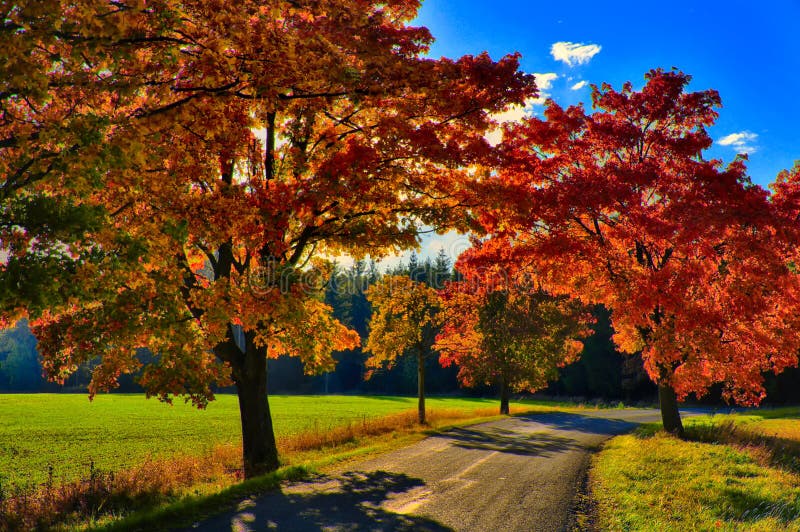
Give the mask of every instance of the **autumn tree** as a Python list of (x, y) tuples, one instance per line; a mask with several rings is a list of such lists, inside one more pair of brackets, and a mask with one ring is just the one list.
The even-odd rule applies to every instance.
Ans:
[(404, 275), (387, 275), (369, 289), (367, 295), (373, 309), (366, 349), (371, 355), (366, 362), (366, 366), (373, 369), (393, 366), (399, 357), (406, 355), (414, 356), (417, 360), (418, 408), (418, 419), (420, 424), (426, 423), (425, 397), (425, 359), (431, 352), (440, 324), (440, 302), (436, 291), (424, 283), (415, 281)]
[[(121, 374), (141, 371), (140, 384), (163, 399), (185, 394), (201, 407), (213, 397), (213, 386), (233, 381), (238, 391), (243, 433), (243, 458), (246, 477), (277, 468), (278, 460), (266, 389), (266, 357), (299, 356), (310, 373), (332, 368), (331, 352), (355, 347), (359, 337), (335, 320), (321, 296), (329, 265), (322, 258), (342, 252), (377, 255), (416, 244), (419, 226), (468, 228), (473, 221), (464, 213), (469, 167), (483, 162), (490, 149), (483, 135), (494, 126), (492, 115), (535, 94), (534, 78), (519, 73), (516, 55), (493, 61), (486, 55), (434, 60), (424, 57), (432, 40), (428, 29), (408, 26), (420, 3), (416, 1), (317, 0), (237, 3), (197, 0), (186, 2), (128, 2), (48, 4), (47, 25), (14, 29), (31, 44), (12, 51), (21, 63), (27, 50), (47, 49), (36, 64), (43, 101), (55, 101), (63, 77), (78, 80), (81, 106), (62, 105), (49, 123), (95, 116), (102, 127), (84, 127), (100, 140), (75, 149), (75, 157), (48, 167), (48, 188), (17, 187), (18, 198), (35, 192), (47, 201), (70, 197), (71, 186), (81, 183), (80, 204), (94, 213), (93, 223), (79, 223), (74, 235), (54, 236), (43, 257), (58, 249), (73, 262), (51, 278), (61, 289), (44, 304), (28, 308), (48, 376), (61, 382), (86, 360), (99, 359), (89, 392), (111, 389)], [(72, 137), (61, 139), (17, 126), (0, 148), (14, 150), (14, 167), (2, 162), (5, 184), (27, 165), (26, 151), (66, 146)], [(47, 242), (21, 224), (14, 224), (3, 274), (8, 274), (15, 260)], [(29, 124), (39, 108), (31, 99), (19, 113)], [(155, 358), (143, 367), (136, 348), (148, 348)], [(47, 68), (47, 59), (74, 54), (57, 69)], [(48, 164), (44, 155), (32, 165)]]
[(481, 384), (496, 385), (500, 393), (500, 414), (509, 414), (510, 392), (533, 391), (546, 387), (549, 382), (558, 378), (558, 368), (575, 361), (579, 356), (583, 346), (580, 339), (590, 334), (587, 325), (590, 318), (580, 304), (565, 297), (553, 297), (540, 288), (521, 283), (498, 286), (475, 275), (468, 275), (463, 281), (450, 283), (442, 290), (443, 326), (434, 346), (440, 352), (440, 361), (443, 366), (458, 365), (459, 379), (466, 387)]
[(627, 82), (619, 92), (606, 84), (592, 89), (593, 112), (588, 114), (582, 106), (563, 107), (549, 101), (543, 118), (532, 117), (506, 129), (498, 178), (482, 185), (481, 195), (495, 194), (495, 208), (485, 210), (483, 220), (495, 237), (469, 259), (475, 264), (498, 264), (534, 272), (557, 289), (611, 309), (615, 343), (626, 353), (641, 352), (647, 373), (658, 385), (664, 428), (670, 432), (683, 433), (677, 402), (691, 393), (702, 395), (713, 383), (723, 383), (725, 397), (744, 404), (757, 404), (764, 396), (762, 373), (796, 365), (799, 339), (796, 277), (787, 258), (779, 214), (765, 190), (749, 182), (742, 157), (723, 168), (721, 161), (704, 159), (703, 152), (713, 143), (705, 128), (714, 124), (721, 101), (716, 91), (686, 92), (690, 77), (678, 71), (652, 70), (640, 91)]

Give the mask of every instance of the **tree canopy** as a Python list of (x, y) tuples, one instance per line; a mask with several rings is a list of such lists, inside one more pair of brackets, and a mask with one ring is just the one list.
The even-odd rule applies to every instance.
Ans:
[[(61, 382), (92, 360), (91, 394), (115, 387), (121, 375), (137, 373), (147, 393), (167, 400), (182, 394), (202, 408), (218, 386), (234, 383), (240, 396), (246, 476), (278, 467), (267, 394), (267, 357), (298, 356), (308, 373), (328, 372), (336, 362), (332, 353), (357, 347), (361, 334), (342, 324), (324, 298), (333, 255), (379, 256), (417, 245), (421, 231), (453, 229), (491, 235), (462, 259), (473, 272), (534, 277), (547, 292), (607, 306), (620, 350), (641, 353), (645, 370), (659, 386), (668, 430), (681, 431), (675, 400), (722, 382), (727, 398), (754, 405), (764, 397), (763, 374), (796, 365), (800, 335), (797, 264), (800, 166), (780, 175), (772, 195), (749, 181), (743, 157), (727, 165), (703, 158), (721, 99), (715, 91), (686, 92), (690, 77), (678, 71), (652, 70), (642, 89), (592, 87), (593, 112), (548, 102), (543, 118), (533, 117), (505, 126), (503, 143), (493, 148), (486, 139), (500, 113), (537, 95), (534, 77), (520, 71), (518, 54), (492, 60), (487, 53), (455, 59), (427, 57), (433, 38), (426, 28), (412, 26), (420, 1), (324, 0), (231, 3), (215, 0), (4, 3), (0, 42), (4, 55), (0, 95), (0, 324), (28, 315), (48, 377)], [(487, 290), (459, 310), (473, 326), (450, 336), (496, 353), (509, 331), (537, 327), (534, 314), (565, 303), (533, 293)], [(390, 361), (434, 327), (435, 294), (411, 284), (377, 304), (375, 334), (410, 296), (421, 293), (429, 314), (408, 315), (405, 332), (383, 330), (392, 343), (367, 342), (377, 361)], [(573, 350), (560, 350), (562, 333), (547, 353), (567, 361)], [(521, 333), (515, 354), (537, 351)], [(438, 265), (410, 273), (427, 278), (447, 261), (440, 256)], [(548, 375), (556, 359), (540, 356), (545, 363), (535, 375)]]
[(464, 385), (471, 386), (478, 384), (497, 385), (500, 391), (501, 403), (501, 414), (509, 414), (510, 392), (536, 392), (558, 378), (558, 368), (575, 361), (584, 347), (579, 340), (589, 334), (587, 324), (591, 319), (578, 302), (564, 297), (554, 297), (539, 288), (521, 285), (485, 290), (471, 290), (472, 282), (468, 275), (466, 280), (450, 283), (442, 292), (443, 326), (435, 344), (443, 366), (457, 365), (459, 379)]
[[(647, 372), (668, 396), (674, 389), (680, 399), (691, 393), (701, 395), (714, 383), (723, 383), (726, 396), (748, 405), (763, 399), (763, 373), (796, 365), (798, 345), (797, 278), (784, 250), (788, 243), (777, 207), (785, 193), (770, 201), (765, 190), (749, 182), (742, 157), (723, 168), (721, 161), (704, 159), (703, 152), (713, 143), (705, 128), (714, 123), (721, 100), (715, 91), (685, 92), (690, 77), (678, 71), (653, 70), (646, 75), (646, 85), (638, 91), (628, 82), (618, 91), (606, 84), (592, 89), (593, 112), (588, 114), (582, 106), (563, 107), (549, 101), (543, 118), (532, 117), (506, 128), (498, 177), (482, 187), (481, 194), (495, 196), (494, 208), (487, 208), (482, 219), (495, 236), (470, 258), (474, 265), (502, 263), (512, 270), (528, 269), (557, 291), (577, 296), (590, 303), (602, 303), (610, 309), (615, 341), (624, 352), (641, 352)], [(681, 431), (680, 419), (664, 420), (668, 430)]]
[[(416, 0), (237, 3), (202, 0), (177, 3), (168, 0), (158, 3), (56, 4), (41, 14), (33, 1), (8, 10), (20, 36), (10, 53), (28, 78), (36, 73), (42, 100), (54, 108), (51, 122), (34, 117), (41, 109), (16, 87), (4, 100), (25, 123), (62, 124), (67, 117), (84, 126), (51, 129), (58, 137), (13, 124), (2, 147), (20, 161), (2, 169), (3, 188), (11, 189), (37, 143), (67, 147), (37, 186), (16, 187), (14, 197), (53, 202), (62, 197), (94, 213), (94, 223), (81, 223), (72, 239), (54, 237), (42, 257), (66, 256), (72, 263), (51, 278), (65, 288), (38, 310), (29, 304), (46, 371), (61, 381), (84, 361), (98, 357), (90, 392), (112, 388), (121, 374), (135, 372), (141, 365), (135, 349), (145, 347), (157, 355), (139, 379), (149, 393), (164, 398), (186, 394), (200, 406), (213, 397), (213, 386), (234, 381), (241, 395), (247, 475), (278, 466), (266, 398), (266, 358), (286, 354), (300, 357), (311, 373), (332, 368), (332, 351), (355, 347), (359, 337), (336, 321), (322, 300), (320, 279), (327, 278), (326, 253), (379, 254), (416, 244), (419, 226), (469, 228), (464, 192), (469, 166), (480, 163), (491, 150), (483, 134), (494, 125), (492, 115), (535, 94), (534, 77), (519, 72), (516, 55), (494, 61), (486, 55), (434, 60), (423, 57), (433, 39), (427, 29), (407, 25), (420, 5)], [(16, 222), (3, 241), (10, 257), (3, 266), (4, 275), (33, 248), (49, 241)], [(24, 59), (29, 50), (48, 50), (37, 62)], [(75, 143), (85, 129), (92, 132), (92, 142)]]
[(408, 354), (416, 357), (418, 374), (419, 422), (425, 424), (425, 359), (431, 352), (441, 321), (441, 305), (437, 292), (429, 286), (404, 275), (387, 275), (369, 289), (367, 296), (373, 308), (373, 315), (370, 321), (370, 331), (365, 350), (372, 354), (366, 361), (366, 366), (373, 370), (386, 366), (391, 367), (399, 357)]

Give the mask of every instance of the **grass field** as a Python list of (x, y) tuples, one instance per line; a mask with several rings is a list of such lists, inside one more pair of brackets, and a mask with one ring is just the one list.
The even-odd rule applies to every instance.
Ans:
[(670, 531), (699, 530), (751, 531), (800, 530), (800, 409), (793, 408), (726, 416), (705, 417), (685, 420), (687, 439), (681, 440), (667, 435), (654, 425), (641, 428), (633, 434), (613, 438), (594, 459), (590, 482), (592, 493), (598, 504), (599, 528), (603, 530), (637, 530)]
[[(33, 395), (0, 395), (0, 480), (3, 488), (38, 484), (47, 481), (51, 466), (54, 481), (58, 483), (88, 476), (91, 462), (98, 471), (116, 471), (140, 464), (149, 458), (160, 459), (181, 455), (207, 453), (219, 445), (240, 443), (240, 430), (237, 397), (222, 394), (203, 411), (177, 401), (173, 407), (139, 395), (103, 394), (90, 403), (85, 395), (37, 394)], [(416, 398), (406, 397), (321, 396), (272, 396), (270, 401), (276, 433), (279, 439), (310, 430), (324, 431), (337, 426), (416, 408)], [(429, 409), (460, 409), (499, 408), (498, 401), (487, 399), (429, 398), (427, 404)]]

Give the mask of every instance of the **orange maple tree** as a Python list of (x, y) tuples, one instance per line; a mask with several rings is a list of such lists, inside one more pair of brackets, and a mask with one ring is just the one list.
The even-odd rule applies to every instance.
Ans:
[[(333, 319), (319, 292), (328, 267), (324, 257), (343, 252), (376, 255), (415, 244), (419, 226), (468, 228), (473, 221), (464, 212), (470, 165), (479, 164), (491, 152), (484, 133), (495, 126), (492, 115), (535, 94), (533, 77), (519, 73), (516, 55), (493, 61), (486, 55), (434, 60), (423, 57), (433, 39), (427, 29), (409, 26), (419, 1), (316, 0), (236, 3), (205, 0), (153, 3), (116, 1), (98, 4), (64, 3), (40, 36), (30, 34), (35, 49), (41, 39), (52, 38), (52, 53), (82, 42), (92, 53), (86, 61), (95, 68), (80, 90), (90, 96), (85, 104), (106, 121), (98, 131), (103, 163), (89, 162), (94, 180), (81, 185), (81, 203), (97, 209), (99, 222), (83, 227), (69, 253), (74, 262), (59, 281), (72, 287), (31, 316), (46, 370), (53, 379), (64, 380), (80, 363), (97, 358), (90, 393), (112, 388), (120, 374), (142, 371), (140, 382), (148, 392), (164, 399), (185, 394), (201, 407), (213, 397), (212, 386), (233, 381), (239, 394), (245, 475), (276, 469), (278, 460), (266, 388), (267, 357), (298, 355), (309, 372), (331, 369), (333, 351), (354, 347), (359, 337)], [(65, 193), (83, 170), (79, 163), (56, 167), (50, 188), (37, 191), (46, 198)], [(59, 89), (53, 79), (82, 71), (83, 63), (64, 62), (60, 69), (44, 69), (46, 97)], [(154, 361), (143, 368), (135, 349), (145, 347), (154, 354)], [(38, 140), (30, 134), (17, 140), (20, 153)], [(73, 28), (67, 40), (59, 33), (64, 25)], [(3, 168), (6, 183), (13, 169)], [(17, 246), (11, 257), (25, 253)]]
[(497, 386), (500, 393), (500, 414), (509, 415), (510, 392), (533, 392), (547, 386), (548, 382), (558, 378), (558, 368), (576, 361), (584, 347), (580, 340), (591, 332), (586, 325), (592, 320), (580, 303), (563, 296), (555, 297), (527, 279), (507, 279), (502, 283), (489, 271), (474, 271), (469, 268), (469, 257), (481, 251), (479, 246), (466, 253), (456, 266), (462, 274), (462, 280), (448, 283), (441, 292), (443, 325), (435, 344), (443, 368), (455, 364), (459, 369), (458, 378), (466, 387), (484, 384)]
[(432, 349), (441, 321), (441, 304), (436, 291), (424, 283), (416, 281), (404, 275), (387, 275), (369, 289), (366, 295), (373, 308), (373, 314), (369, 324), (370, 330), (365, 350), (371, 354), (364, 363), (370, 369), (367, 379), (374, 370), (384, 367), (391, 368), (398, 358), (406, 354), (417, 357), (418, 391), (418, 420), (420, 424), (426, 424), (425, 391), (425, 362)]
[(653, 70), (646, 75), (646, 84), (638, 92), (628, 82), (618, 91), (606, 84), (592, 89), (594, 112), (588, 114), (582, 106), (563, 107), (549, 101), (543, 119), (533, 117), (506, 128), (498, 177), (481, 185), (482, 197), (496, 196), (495, 207), (484, 210), (483, 223), (495, 234), (471, 260), (474, 265), (502, 263), (511, 270), (529, 270), (560, 292), (580, 296), (586, 303), (601, 303), (611, 309), (616, 344), (627, 353), (641, 352), (648, 374), (658, 385), (664, 426), (670, 432), (683, 433), (676, 401), (692, 393), (702, 395), (713, 383), (723, 383), (725, 397), (744, 404), (757, 404), (764, 396), (762, 373), (796, 365), (800, 336), (798, 317), (798, 278), (789, 259), (793, 240), (784, 227), (796, 200), (796, 184), (787, 174), (780, 194), (771, 200), (765, 190), (749, 182), (742, 157), (723, 168), (721, 161), (704, 159), (703, 152), (713, 143), (705, 128), (714, 123), (721, 100), (715, 91), (685, 92), (691, 77), (677, 71)]

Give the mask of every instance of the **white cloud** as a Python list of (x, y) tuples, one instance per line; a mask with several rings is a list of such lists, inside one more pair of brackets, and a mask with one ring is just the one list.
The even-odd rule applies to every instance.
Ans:
[(600, 52), (602, 48), (601, 45), (566, 42), (556, 42), (551, 47), (551, 54), (555, 60), (565, 62), (569, 67), (588, 63), (594, 56)]
[(576, 91), (581, 89), (587, 86), (588, 83), (584, 80), (583, 80), (576, 83), (570, 87), (571, 90)]
[(527, 107), (531, 108), (535, 105), (544, 105), (546, 99), (550, 97), (550, 93), (548, 92), (552, 87), (553, 83), (559, 76), (555, 73), (534, 73), (534, 75), (539, 92), (539, 96), (537, 98), (529, 99)]
[(555, 73), (534, 73), (535, 80), (538, 88), (540, 92), (550, 89), (554, 80), (558, 78), (558, 75)]
[(722, 146), (727, 146), (731, 147), (737, 151), (737, 153), (754, 153), (757, 149), (754, 144), (758, 137), (757, 134), (747, 131), (743, 131), (736, 133), (732, 133), (717, 140), (717, 143)]

